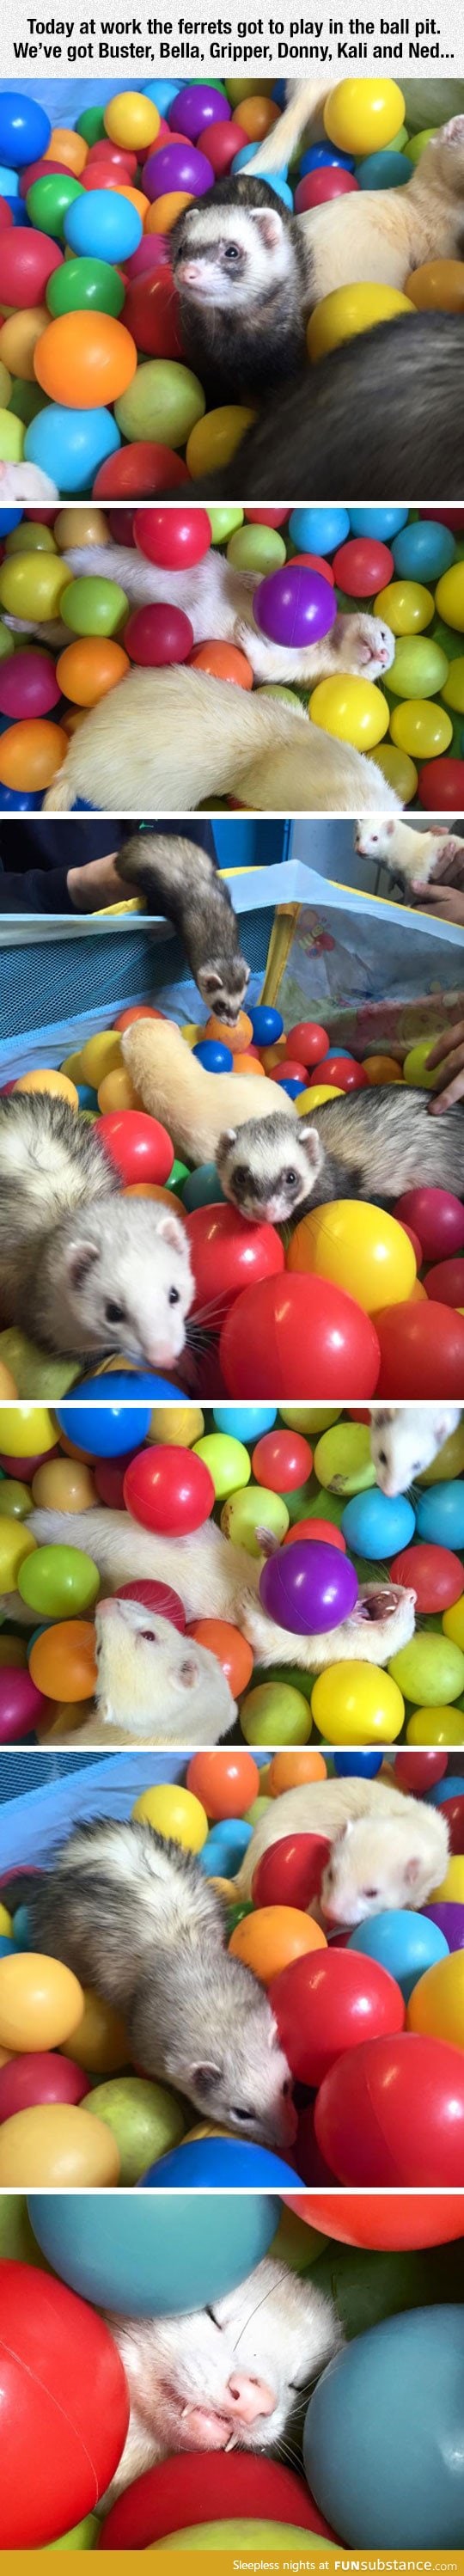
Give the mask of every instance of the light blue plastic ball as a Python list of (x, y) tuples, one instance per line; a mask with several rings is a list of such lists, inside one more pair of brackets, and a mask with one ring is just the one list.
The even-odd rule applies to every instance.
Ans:
[[(147, 2171), (141, 2182), (140, 2189), (158, 2191), (185, 2190), (187, 2207), (189, 2190), (217, 2190), (221, 2189), (267, 2192), (295, 2190), (300, 2179), (293, 2169), (275, 2153), (251, 2142), (217, 2136), (184, 2144), (161, 2159)], [(227, 2234), (229, 2227), (229, 2208), (238, 2204), (229, 2202), (227, 2212)], [(197, 2223), (197, 2210), (195, 2210), (195, 2236)]]
[[(76, 1444), (87, 1449), (98, 1458), (118, 1457), (143, 1446), (150, 1427), (152, 1396), (150, 1403), (125, 1402), (127, 1389), (134, 1397), (134, 1381), (129, 1376), (123, 1380), (123, 1398), (107, 1400), (108, 1379), (96, 1379), (82, 1382), (82, 1402), (65, 1403), (56, 1409), (56, 1419), (61, 1430)], [(90, 1388), (95, 1401), (88, 1400)]]
[(391, 505), (376, 506), (362, 505), (349, 510), (350, 531), (354, 535), (373, 537), (389, 543), (408, 522), (408, 509)]
[(234, 175), (256, 157), (257, 144), (253, 143), (241, 148), (235, 155), (231, 165), (232, 174)]
[(436, 579), (451, 566), (456, 556), (456, 542), (450, 530), (436, 522), (425, 520), (419, 520), (405, 527), (397, 536), (392, 547), (396, 571), (400, 576), (411, 577), (421, 583)]
[(257, 1405), (244, 1406), (226, 1405), (213, 1408), (213, 1419), (218, 1430), (235, 1437), (245, 1443), (254, 1441), (273, 1428), (277, 1418), (277, 1406)]
[(360, 189), (376, 191), (399, 187), (409, 182), (413, 174), (412, 165), (401, 152), (396, 152), (385, 149), (370, 155), (355, 163), (355, 173)]
[(238, 1871), (248, 1843), (252, 1838), (253, 1828), (240, 1819), (226, 1819), (221, 1827), (215, 1827), (210, 1834), (199, 1855), (200, 1866), (206, 1877), (221, 1877), (232, 1879)]
[(265, 1004), (261, 1003), (249, 1006), (248, 1014), (252, 1024), (254, 1042), (259, 1049), (273, 1045), (283, 1035), (284, 1024), (282, 1015), (277, 1009)]
[(142, 239), (143, 227), (140, 215), (129, 199), (116, 192), (95, 188), (75, 199), (66, 214), (63, 227), (66, 244), (80, 256), (97, 257), (109, 263), (123, 261), (132, 256)]
[(30, 1914), (28, 1907), (24, 1904), (16, 1909), (13, 1919), (14, 1948), (27, 1951), (32, 1947)]
[(0, 165), (0, 195), (10, 201), (17, 198), (19, 194), (19, 179), (18, 172), (9, 166)]
[(354, 158), (344, 153), (331, 144), (328, 139), (308, 148), (303, 155), (300, 162), (300, 176), (302, 177), (321, 167), (334, 166), (343, 168), (351, 172), (354, 168)]
[(283, 173), (269, 173), (267, 176), (267, 183), (272, 189), (273, 193), (280, 197), (285, 204), (292, 210), (294, 202), (292, 191)]
[(193, 1054), (206, 1070), (214, 1074), (221, 1074), (233, 1070), (233, 1055), (231, 1050), (219, 1041), (211, 1039), (205, 1039), (196, 1044), (192, 1051)]
[(35, 2239), (60, 2278), (90, 2303), (128, 2315), (177, 2314), (200, 2308), (236, 2287), (267, 2253), (281, 2216), (277, 2198), (263, 2195), (257, 2177), (250, 2176), (250, 2193), (228, 2201), (226, 2226), (223, 2205), (209, 2197), (196, 2204), (194, 2226), (188, 2192), (188, 2175), (179, 2172), (180, 2194), (157, 2202), (141, 2199), (138, 2192), (120, 2194), (117, 2204), (112, 2194), (32, 2194), (27, 2204)]
[(445, 1774), (445, 1776), (426, 1793), (426, 1802), (439, 1806), (449, 1799), (458, 1796), (462, 1796), (464, 1787), (464, 1780), (462, 1776)]
[(206, 1205), (224, 1202), (224, 1192), (214, 1163), (207, 1163), (199, 1167), (189, 1175), (183, 1186), (182, 1195), (183, 1205), (188, 1212)]
[(421, 1492), (417, 1499), (416, 1510), (417, 1536), (452, 1549), (464, 1547), (464, 1479), (446, 1481)]
[(371, 1749), (333, 1753), (333, 1764), (336, 1774), (341, 1777), (357, 1776), (370, 1778), (375, 1776), (381, 1768), (384, 1753)]
[(91, 488), (98, 469), (108, 457), (119, 449), (122, 440), (116, 423), (106, 407), (82, 410), (51, 404), (37, 414), (26, 430), (24, 446), (25, 460), (38, 466), (53, 479), (63, 496), (86, 494)]
[(377, 1487), (368, 1492), (358, 1494), (349, 1501), (343, 1512), (341, 1528), (348, 1546), (371, 1560), (385, 1559), (408, 1545), (414, 1533), (415, 1525), (415, 1512), (404, 1495), (390, 1501)]
[(392, 1909), (360, 1924), (351, 1933), (347, 1947), (374, 1959), (390, 1974), (400, 1987), (404, 1998), (407, 2003), (419, 1978), (440, 1959), (449, 1955), (449, 1945), (439, 1928), (422, 1914), (404, 1909)]
[(464, 2527), (464, 2447), (462, 2437), (462, 2397), (464, 2366), (464, 2309), (437, 2305), (390, 2317), (354, 2339), (324, 2373), (309, 2403), (304, 2436), (304, 2464), (310, 2488), (321, 2510), (349, 2547), (430, 2550), (461, 2546)]
[(161, 116), (165, 117), (169, 106), (178, 94), (181, 85), (178, 80), (160, 78), (148, 83), (144, 82), (143, 87), (143, 94), (155, 104)]
[(346, 541), (350, 533), (350, 518), (347, 510), (341, 507), (301, 506), (292, 511), (289, 522), (289, 534), (292, 541), (299, 550), (314, 552), (321, 556), (329, 555)]

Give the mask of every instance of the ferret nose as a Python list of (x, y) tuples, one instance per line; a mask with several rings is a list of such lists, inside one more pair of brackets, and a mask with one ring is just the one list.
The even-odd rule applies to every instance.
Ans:
[(195, 285), (201, 282), (202, 272), (202, 263), (194, 259), (184, 262), (183, 260), (179, 265), (181, 274), (184, 281), (190, 285)]
[(98, 1613), (99, 1617), (108, 1615), (120, 1607), (119, 1602), (109, 1597), (105, 1597), (98, 1602)]
[(233, 2410), (233, 2417), (244, 2424), (251, 2424), (261, 2417), (267, 2417), (273, 2413), (275, 2405), (275, 2394), (265, 2382), (237, 2373), (228, 2383), (227, 2394)]

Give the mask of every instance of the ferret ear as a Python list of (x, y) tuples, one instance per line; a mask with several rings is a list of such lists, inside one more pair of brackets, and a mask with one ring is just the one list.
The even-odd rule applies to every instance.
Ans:
[(212, 2090), (221, 2078), (222, 2072), (220, 2065), (212, 2062), (193, 2066), (191, 2070), (191, 2080), (196, 2086), (200, 2085), (205, 2092)]
[(323, 1157), (323, 1150), (321, 1138), (318, 1129), (312, 1124), (310, 1116), (305, 1120), (300, 1120), (298, 1124), (298, 1132), (304, 1142), (306, 1154), (309, 1165), (316, 1177), (321, 1169)]
[(99, 1257), (98, 1248), (90, 1242), (79, 1241), (66, 1247), (66, 1266), (70, 1285), (74, 1288), (79, 1290), (84, 1286), (86, 1281)]
[(183, 1222), (176, 1215), (175, 1211), (163, 1210), (157, 1229), (159, 1236), (175, 1250), (185, 1252), (188, 1248), (186, 1241), (185, 1228)]
[(178, 1680), (182, 1689), (188, 1691), (197, 1686), (200, 1679), (200, 1669), (197, 1657), (193, 1652), (184, 1656), (180, 1667), (174, 1666), (175, 1676)]
[(237, 1131), (232, 1128), (222, 1132), (219, 1140), (218, 1153), (223, 1153), (226, 1148), (234, 1146), (237, 1140)]
[(204, 968), (200, 970), (198, 978), (199, 987), (203, 992), (212, 993), (222, 987), (222, 979), (220, 973), (213, 968)]
[(254, 220), (260, 232), (266, 248), (271, 251), (275, 250), (280, 244), (284, 228), (282, 219), (277, 210), (270, 206), (268, 208), (260, 208), (252, 211)]
[(404, 1876), (407, 1887), (413, 1887), (417, 1882), (420, 1877), (422, 1864), (419, 1857), (414, 1857), (409, 1860), (405, 1868)]

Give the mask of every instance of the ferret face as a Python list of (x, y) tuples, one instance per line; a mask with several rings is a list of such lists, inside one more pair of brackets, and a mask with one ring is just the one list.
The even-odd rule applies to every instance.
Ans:
[(232, 958), (225, 960), (215, 960), (209, 965), (199, 970), (197, 979), (199, 991), (208, 1007), (224, 1025), (233, 1027), (237, 1022), (250, 978), (250, 970), (243, 958)]
[(317, 1129), (277, 1112), (269, 1118), (246, 1121), (238, 1131), (229, 1130), (221, 1137), (216, 1162), (224, 1194), (248, 1220), (276, 1224), (286, 1223), (295, 1216), (302, 1203), (307, 1200), (323, 1162), (322, 1146)]
[(140, 1736), (161, 1741), (184, 1722), (185, 1740), (189, 1742), (189, 1725), (198, 1714), (206, 1719), (209, 1710), (217, 1733), (229, 1731), (237, 1712), (226, 1677), (212, 1652), (177, 1631), (172, 1622), (146, 1609), (135, 1600), (114, 1598), (101, 1600), (95, 1614), (97, 1657), (99, 1714), (111, 1722), (126, 1726), (136, 1741)]
[(214, 206), (199, 203), (186, 210), (172, 243), (173, 272), (181, 297), (201, 307), (225, 307), (232, 311), (260, 303), (271, 287), (290, 276), (293, 266), (293, 255), (290, 237), (277, 210), (271, 204), (267, 207), (245, 208), (239, 204)]
[(363, 822), (359, 821), (355, 827), (354, 844), (356, 852), (364, 858), (372, 857), (378, 862), (383, 859), (387, 864), (392, 856), (391, 844), (395, 837), (397, 827), (395, 820), (387, 818), (367, 818)]
[(203, 2310), (178, 2316), (114, 2323), (136, 2413), (168, 2453), (195, 2450), (229, 2450), (237, 2446), (253, 2453), (276, 2448), (293, 2413), (303, 2403), (306, 2392), (342, 2339), (331, 2301), (271, 2259), (260, 2264), (244, 2283)]
[(66, 1330), (71, 1350), (119, 1351), (128, 1359), (158, 1369), (174, 1364), (185, 1344), (185, 1323), (193, 1298), (193, 1280), (185, 1228), (172, 1211), (162, 1212), (136, 1201), (125, 1202), (121, 1195), (106, 1208), (102, 1201), (91, 1211), (82, 1236), (74, 1239), (73, 1229), (66, 1225), (65, 1265)]
[(387, 1910), (409, 1908), (420, 1909), (440, 1880), (436, 1872), (446, 1866), (447, 1831), (439, 1814), (431, 1810), (425, 1824), (419, 1805), (416, 1821), (411, 1813), (413, 1802), (408, 1800), (406, 1813), (377, 1820), (373, 1815), (346, 1824), (332, 1846), (331, 1858), (324, 1873), (321, 1885), (320, 1904), (326, 1923), (338, 1928), (355, 1925)]
[(412, 1406), (395, 1407), (373, 1408), (371, 1419), (371, 1450), (378, 1486), (387, 1496), (394, 1498), (407, 1490), (417, 1476), (424, 1472), (459, 1425), (460, 1409), (451, 1407), (431, 1408)]
[(292, 2098), (292, 2080), (267, 1997), (256, 1985), (256, 1981), (231, 1958), (228, 1962), (227, 1985), (223, 1987), (221, 2014), (215, 2009), (214, 2038), (209, 2050), (205, 2044), (205, 2006), (208, 2000), (194, 1959), (188, 1989), (189, 1964), (186, 1968), (185, 1999), (185, 2032), (177, 2028), (166, 2055), (166, 2079), (193, 2101), (201, 2116), (245, 2138), (288, 2154), (295, 2138), (297, 2123)]

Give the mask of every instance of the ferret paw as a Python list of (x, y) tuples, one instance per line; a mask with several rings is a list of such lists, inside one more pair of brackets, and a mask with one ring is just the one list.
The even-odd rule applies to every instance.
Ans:
[(353, 615), (339, 615), (333, 634), (333, 649), (341, 668), (355, 675), (359, 674), (373, 682), (381, 678), (394, 662), (395, 640), (389, 628), (381, 619), (360, 612)]
[(245, 655), (251, 666), (255, 680), (262, 681), (282, 680), (286, 665), (283, 650), (261, 635), (254, 626), (245, 619), (241, 619), (236, 622), (234, 633), (235, 644)]

